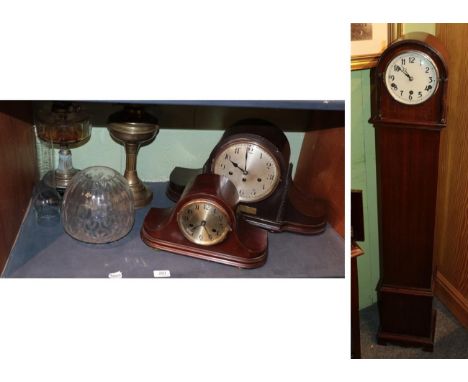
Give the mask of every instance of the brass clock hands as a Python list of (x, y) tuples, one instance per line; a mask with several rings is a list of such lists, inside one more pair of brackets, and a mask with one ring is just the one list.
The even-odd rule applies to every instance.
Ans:
[(207, 222), (203, 220), (199, 225), (192, 227), (191, 232), (194, 233), (196, 229), (198, 229), (200, 227), (205, 227), (206, 223)]
[[(193, 236), (194, 231), (201, 227), (203, 228), (210, 239), (211, 239), (212, 235), (212, 233), (210, 233), (206, 227), (206, 220), (202, 220), (200, 224), (196, 226), (192, 227), (191, 227), (190, 231)], [(219, 237), (219, 233), (217, 229), (213, 228), (213, 233), (216, 233)], [(228, 224), (227, 227), (228, 231), (232, 231), (232, 229)]]

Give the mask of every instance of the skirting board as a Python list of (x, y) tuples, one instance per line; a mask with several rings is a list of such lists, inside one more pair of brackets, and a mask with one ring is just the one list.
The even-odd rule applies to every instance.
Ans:
[(463, 296), (438, 270), (435, 278), (435, 294), (438, 299), (449, 309), (465, 328), (468, 328), (468, 299)]

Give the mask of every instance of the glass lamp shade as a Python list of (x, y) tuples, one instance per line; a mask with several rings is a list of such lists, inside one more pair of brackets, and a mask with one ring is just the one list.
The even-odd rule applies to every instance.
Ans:
[(129, 233), (134, 223), (134, 200), (126, 179), (116, 171), (108, 167), (100, 166), (93, 166), (82, 170), (74, 176), (65, 193), (62, 208), (62, 222), (65, 230), (69, 235), (78, 240), (89, 243), (100, 244), (112, 242), (121, 239)]

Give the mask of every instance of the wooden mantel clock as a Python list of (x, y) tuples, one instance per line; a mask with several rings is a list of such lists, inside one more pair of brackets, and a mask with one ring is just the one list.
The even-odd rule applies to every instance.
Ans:
[(380, 279), (377, 287), (380, 319), (378, 341), (381, 345), (389, 342), (412, 346), (418, 346), (429, 351), (433, 351), (436, 314), (433, 306), (433, 248), (438, 168), (439, 137), (441, 129), (446, 126), (447, 60), (446, 50), (436, 38), (430, 34), (417, 32), (404, 35), (385, 50), (371, 76), (372, 112), (370, 122), (375, 126), (379, 219), (380, 261)]
[[(325, 201), (305, 194), (299, 190), (292, 179), (292, 165), (290, 161), (290, 146), (286, 136), (280, 128), (270, 122), (259, 119), (246, 119), (237, 122), (226, 130), (219, 142), (212, 151), (204, 167), (203, 172), (224, 175), (234, 183), (239, 194), (239, 203), (238, 208), (242, 218), (252, 224), (273, 232), (289, 231), (304, 234), (318, 234), (325, 231), (327, 206)], [(188, 178), (202, 171), (176, 167), (171, 174), (167, 194), (170, 199), (176, 201), (184, 188)]]
[(175, 253), (243, 268), (257, 268), (265, 263), (267, 256), (267, 232), (257, 227), (252, 226), (242, 219), (237, 219), (235, 211), (239, 198), (238, 193), (233, 183), (226, 177), (214, 174), (200, 174), (189, 183), (178, 202), (174, 207), (164, 209), (158, 208), (152, 208), (145, 218), (141, 233), (142, 240), (151, 247)]

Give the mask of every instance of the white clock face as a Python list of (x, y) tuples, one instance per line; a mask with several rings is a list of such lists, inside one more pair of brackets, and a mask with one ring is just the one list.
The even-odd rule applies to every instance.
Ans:
[(212, 171), (216, 174), (225, 176), (233, 182), (239, 194), (239, 200), (242, 202), (254, 202), (262, 200), (269, 196), (276, 188), (280, 179), (280, 168), (274, 156), (266, 149), (259, 144), (242, 140), (237, 141), (233, 141), (218, 153), (214, 159), (212, 166)]
[(425, 54), (417, 51), (408, 51), (398, 55), (389, 63), (385, 72), (385, 81), (386, 87), (391, 96), (398, 102), (409, 105), (414, 105), (422, 103), (431, 97), (437, 89), (439, 75), (436, 66), (431, 58)]

